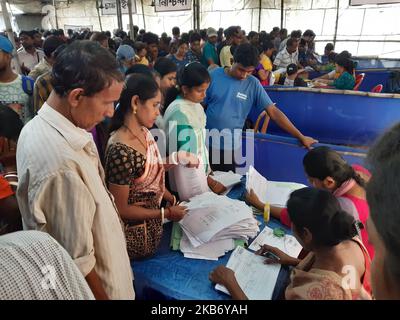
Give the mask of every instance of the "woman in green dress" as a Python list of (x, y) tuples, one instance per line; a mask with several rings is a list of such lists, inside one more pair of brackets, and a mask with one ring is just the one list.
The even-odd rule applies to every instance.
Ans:
[(219, 194), (225, 191), (225, 187), (210, 177), (212, 173), (209, 162), (209, 156), (206, 144), (206, 115), (201, 103), (204, 99), (211, 80), (210, 76), (207, 70), (201, 63), (194, 62), (188, 64), (180, 70), (178, 77), (178, 86), (173, 88), (168, 91), (165, 102), (165, 110), (163, 122), (163, 128), (168, 138), (169, 146), (169, 152), (180, 151), (185, 151), (197, 155), (207, 177), (208, 186), (216, 193)]

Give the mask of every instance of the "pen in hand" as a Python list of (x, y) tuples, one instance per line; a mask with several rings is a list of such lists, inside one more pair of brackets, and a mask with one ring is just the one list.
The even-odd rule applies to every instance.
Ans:
[(280, 261), (280, 257), (279, 257), (273, 253), (269, 251), (267, 251), (262, 254), (262, 255), (267, 258), (270, 259), (277, 261)]

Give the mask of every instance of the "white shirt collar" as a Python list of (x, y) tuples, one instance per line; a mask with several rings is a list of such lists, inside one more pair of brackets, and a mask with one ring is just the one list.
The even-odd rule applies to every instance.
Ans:
[(83, 149), (87, 144), (93, 141), (91, 134), (83, 129), (76, 126), (70, 121), (46, 103), (45, 102), (41, 109), (39, 110), (38, 115), (40, 117), (60, 133), (70, 145), (74, 150), (79, 151)]

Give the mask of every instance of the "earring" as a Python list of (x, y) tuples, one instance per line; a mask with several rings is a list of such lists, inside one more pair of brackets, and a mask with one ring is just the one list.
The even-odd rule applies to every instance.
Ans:
[(137, 108), (134, 108), (133, 114), (134, 113), (136, 116), (137, 112)]

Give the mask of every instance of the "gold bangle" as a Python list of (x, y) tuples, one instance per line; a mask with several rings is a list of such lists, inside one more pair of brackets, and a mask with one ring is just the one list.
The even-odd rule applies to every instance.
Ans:
[(267, 223), (269, 222), (270, 218), (270, 204), (267, 202), (266, 201), (264, 208), (264, 222)]

